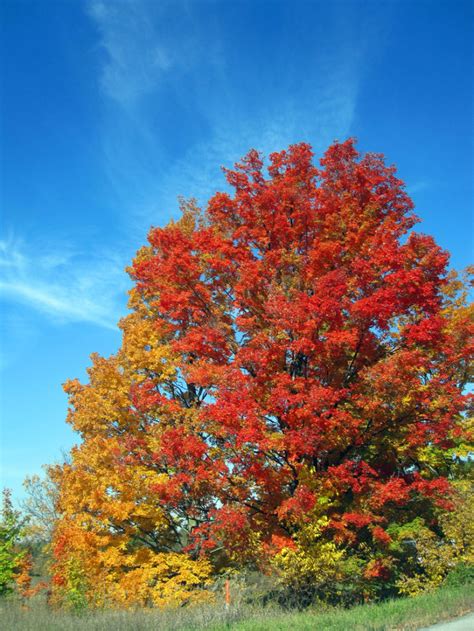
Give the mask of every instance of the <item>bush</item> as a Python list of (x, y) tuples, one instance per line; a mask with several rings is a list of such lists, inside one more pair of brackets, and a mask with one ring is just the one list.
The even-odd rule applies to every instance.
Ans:
[(474, 583), (474, 565), (465, 563), (460, 563), (449, 573), (446, 579), (445, 584), (453, 587), (457, 587)]

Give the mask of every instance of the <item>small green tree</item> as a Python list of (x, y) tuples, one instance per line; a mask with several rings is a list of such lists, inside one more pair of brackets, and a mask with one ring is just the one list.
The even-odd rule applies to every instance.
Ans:
[(0, 519), (0, 596), (4, 596), (13, 591), (16, 573), (20, 570), (25, 551), (20, 549), (19, 545), (23, 532), (25, 521), (21, 516), (20, 512), (14, 509), (11, 498), (11, 491), (8, 489), (4, 489)]

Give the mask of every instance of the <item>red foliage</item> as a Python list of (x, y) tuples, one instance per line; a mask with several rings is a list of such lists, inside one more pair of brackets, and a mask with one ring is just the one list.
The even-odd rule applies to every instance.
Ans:
[[(234, 194), (216, 193), (209, 202), (206, 214), (150, 231), (148, 253), (138, 257), (132, 269), (138, 295), (176, 356), (181, 382), (177, 391), (146, 381), (132, 391), (133, 404), (140, 414), (178, 415), (183, 408), (197, 410), (198, 420), (186, 428), (186, 422), (162, 431), (160, 448), (152, 460), (171, 473), (174, 480), (155, 490), (163, 503), (195, 502), (201, 512), (196, 538), (219, 536), (242, 546), (247, 533), (257, 529), (265, 542), (275, 541), (285, 523), (306, 520), (321, 493), (334, 499), (330, 512), (333, 530), (353, 540), (357, 531), (371, 524), (374, 540), (385, 545), (391, 539), (378, 523), (409, 514), (446, 504), (449, 484), (442, 474), (422, 465), (420, 449), (449, 447), (460, 426), (467, 399), (463, 393), (462, 368), (466, 361), (468, 319), (459, 317), (452, 326), (444, 292), (448, 256), (430, 237), (410, 232), (417, 220), (403, 184), (379, 154), (359, 155), (352, 139), (330, 147), (316, 168), (310, 146), (302, 143), (271, 155), (267, 177), (261, 156), (253, 150), (232, 170), (224, 171)], [(384, 566), (375, 564), (368, 572), (382, 578)]]

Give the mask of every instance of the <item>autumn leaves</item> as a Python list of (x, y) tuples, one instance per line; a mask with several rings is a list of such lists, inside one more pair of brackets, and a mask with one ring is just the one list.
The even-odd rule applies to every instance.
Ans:
[(271, 156), (266, 176), (262, 159), (254, 150), (226, 176), (234, 194), (217, 193), (202, 213), (193, 202), (183, 203), (181, 220), (150, 231), (149, 244), (140, 250), (129, 271), (135, 284), (130, 296), (131, 313), (120, 322), (124, 337), (119, 351), (108, 360), (94, 355), (88, 384), (66, 383), (71, 407), (68, 419), (83, 441), (72, 452), (71, 462), (55, 472), (60, 488), (60, 518), (55, 531), (55, 598), (62, 603), (79, 596), (90, 604), (166, 605), (207, 600), (209, 583), (220, 571), (256, 566), (296, 589), (310, 585), (315, 595), (337, 602), (337, 592), (354, 600), (393, 594), (424, 570), (403, 543), (408, 525), (421, 518), (425, 531), (443, 542), (442, 514), (456, 503), (448, 480), (457, 447), (467, 438), (465, 381), (468, 377), (470, 316), (460, 282), (446, 275), (447, 255), (428, 237), (407, 233), (415, 223), (411, 202), (395, 174), (378, 155), (359, 156), (352, 141), (331, 146), (316, 169), (310, 147), (303, 143)]

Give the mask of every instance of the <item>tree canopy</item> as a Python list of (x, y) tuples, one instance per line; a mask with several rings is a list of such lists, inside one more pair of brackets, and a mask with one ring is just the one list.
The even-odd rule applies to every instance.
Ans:
[(206, 585), (219, 571), (252, 567), (279, 574), (289, 586), (311, 585), (320, 596), (350, 581), (359, 597), (392, 593), (424, 572), (413, 546), (416, 530), (443, 541), (443, 518), (457, 499), (449, 477), (471, 434), (467, 415), (470, 399), (465, 390), (472, 366), (472, 315), (461, 280), (448, 271), (448, 255), (429, 236), (412, 231), (417, 219), (403, 183), (378, 154), (358, 154), (353, 140), (331, 145), (316, 168), (309, 144), (296, 144), (265, 159), (254, 150), (226, 174), (230, 192), (217, 192), (202, 212), (193, 201), (183, 202), (180, 220), (152, 230), (128, 271), (135, 284), (130, 293), (130, 314), (119, 323), (124, 335), (120, 350), (108, 359), (94, 355), (87, 385), (73, 380), (64, 385), (70, 399), (69, 421), (82, 439), (67, 464), (51, 472), (60, 489), (59, 517), (54, 534), (55, 597), (158, 605), (207, 599)]

